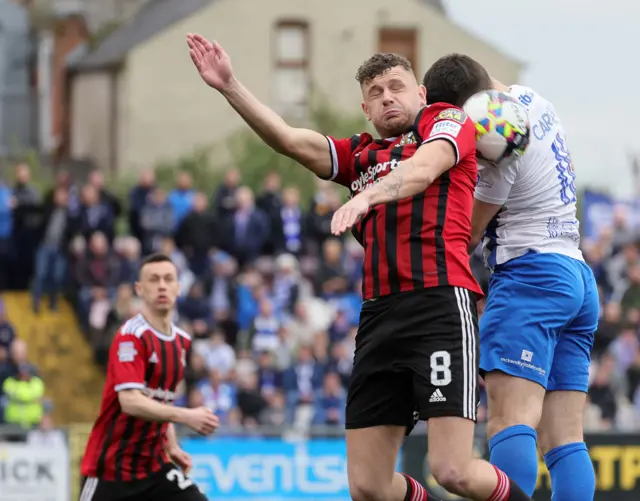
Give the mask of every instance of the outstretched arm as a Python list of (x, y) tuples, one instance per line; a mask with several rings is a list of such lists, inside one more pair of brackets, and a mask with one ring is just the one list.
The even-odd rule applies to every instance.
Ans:
[(230, 57), (217, 42), (212, 43), (200, 35), (190, 33), (186, 38), (190, 49), (190, 55), (203, 80), (222, 94), (233, 108), (254, 131), (261, 137), (264, 142), (276, 151), (295, 160), (321, 178), (330, 178), (332, 174), (332, 161), (328, 139), (324, 135), (311, 130), (291, 127), (276, 113), (257, 99), (250, 91), (234, 77)]

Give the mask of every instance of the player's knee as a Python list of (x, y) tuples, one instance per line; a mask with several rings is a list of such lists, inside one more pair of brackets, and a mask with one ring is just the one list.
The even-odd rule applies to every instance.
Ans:
[(486, 380), (490, 412), (487, 428), (488, 437), (491, 437), (507, 428), (518, 425), (525, 425), (535, 429), (541, 421), (545, 392), (543, 387), (531, 381), (514, 377), (497, 371), (487, 374)]
[(567, 444), (581, 442), (583, 441), (583, 432), (581, 423), (576, 423), (576, 425), (571, 427), (564, 427), (560, 429), (545, 426), (543, 427), (539, 427), (537, 431), (538, 441), (538, 446), (543, 455), (552, 450)]
[(539, 416), (538, 416), (524, 412), (517, 412), (513, 413), (506, 413), (503, 415), (491, 415), (491, 412), (487, 424), (487, 433), (488, 437), (492, 437), (502, 431), (513, 426), (521, 425), (525, 425), (535, 429), (539, 420)]
[(349, 491), (352, 501), (384, 501), (388, 498), (387, 493), (388, 489), (380, 488), (381, 486), (374, 482), (368, 483), (365, 481), (358, 479), (353, 479), (349, 478)]
[(583, 415), (586, 398), (584, 393), (569, 391), (555, 391), (547, 394), (545, 401), (543, 416), (537, 429), (538, 437), (538, 445), (542, 453), (545, 454), (554, 449), (570, 443), (583, 442)]
[(456, 463), (448, 460), (445, 458), (431, 462), (430, 467), (432, 474), (439, 485), (451, 493), (464, 494), (468, 492), (469, 479), (465, 465)]

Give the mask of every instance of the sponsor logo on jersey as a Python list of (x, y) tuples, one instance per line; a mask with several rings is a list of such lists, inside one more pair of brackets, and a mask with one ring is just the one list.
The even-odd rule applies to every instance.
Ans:
[(175, 392), (167, 390), (160, 388), (146, 388), (142, 391), (145, 395), (153, 399), (162, 401), (167, 402), (173, 402), (177, 396)]
[(450, 108), (442, 111), (435, 117), (434, 121), (445, 120), (452, 120), (462, 124), (467, 120), (467, 116), (461, 109)]
[(360, 174), (359, 178), (353, 181), (350, 187), (352, 192), (359, 192), (367, 188), (375, 182), (379, 181), (378, 175), (395, 169), (399, 165), (400, 161), (396, 159), (392, 159), (391, 161), (383, 162), (370, 166)]
[(461, 124), (451, 120), (445, 120), (447, 121), (442, 121), (435, 124), (430, 133), (429, 137), (444, 134), (454, 137), (457, 137), (461, 129)]
[(133, 342), (125, 341), (119, 343), (118, 350), (118, 358), (120, 362), (133, 362), (137, 353), (137, 351)]

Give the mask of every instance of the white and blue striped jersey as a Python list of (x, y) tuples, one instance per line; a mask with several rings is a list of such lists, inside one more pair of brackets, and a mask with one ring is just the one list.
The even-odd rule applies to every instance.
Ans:
[(529, 88), (521, 86), (511, 86), (509, 94), (527, 108), (531, 127), (530, 143), (525, 153), (519, 160), (504, 168), (478, 165), (480, 171), (474, 197), (481, 201), (502, 206), (487, 228), (483, 242), (483, 252), (487, 266), (491, 268), (523, 255), (530, 251), (542, 253), (556, 253), (583, 260), (579, 247), (580, 239), (576, 205), (575, 173), (561, 122), (552, 104)]

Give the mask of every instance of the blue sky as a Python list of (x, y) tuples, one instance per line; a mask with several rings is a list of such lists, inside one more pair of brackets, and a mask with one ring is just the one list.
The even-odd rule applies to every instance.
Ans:
[(444, 0), (449, 16), (466, 29), (527, 64), (519, 83), (530, 86), (554, 103), (564, 124), (576, 168), (579, 186), (601, 186), (621, 196), (632, 195), (634, 186), (629, 167), (629, 155), (640, 152), (640, 101), (640, 58), (636, 55), (640, 45), (640, 3), (627, 0), (537, 0), (533, 2), (498, 0)]

